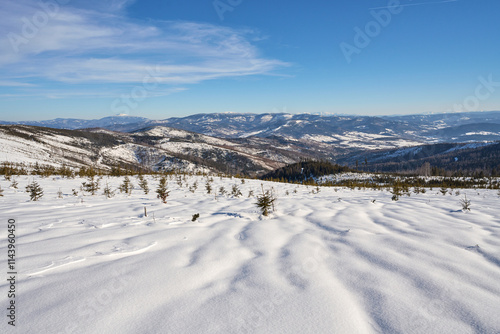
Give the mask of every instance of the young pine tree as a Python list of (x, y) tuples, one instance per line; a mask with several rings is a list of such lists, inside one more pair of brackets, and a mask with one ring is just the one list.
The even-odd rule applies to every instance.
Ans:
[(115, 191), (111, 189), (111, 186), (110, 188), (108, 184), (106, 181), (106, 185), (103, 190), (103, 196), (104, 194), (107, 198), (111, 198), (115, 195)]
[(233, 197), (238, 197), (242, 196), (242, 193), (239, 188), (238, 185), (234, 184), (232, 187), (232, 189), (231, 193)]
[(88, 182), (84, 182), (82, 183), (83, 189), (84, 191), (88, 192), (93, 196), (96, 194), (100, 187), (99, 184), (99, 180), (94, 177), (96, 176), (92, 175), (88, 177)]
[(219, 194), (222, 196), (224, 196), (227, 192), (225, 188), (223, 187), (225, 186), (221, 186), (219, 189)]
[(403, 190), (401, 186), (398, 182), (393, 185), (392, 193), (391, 191), (392, 195), (393, 193), (392, 200), (394, 201), (398, 201), (400, 196), (402, 196), (402, 194)]
[(144, 194), (148, 194), (150, 190), (148, 184), (147, 180), (146, 180), (142, 174), (139, 174), (138, 179), (139, 179), (139, 183), (138, 183), (140, 188), (144, 191)]
[(206, 191), (207, 189), (207, 194), (211, 194), (212, 190), (212, 186), (211, 186), (210, 182), (206, 181), (208, 182), (205, 184)]
[(198, 186), (198, 182), (196, 181), (195, 181), (192, 186), (189, 187), (189, 191), (192, 191), (190, 192), (195, 193), (196, 189), (197, 191)]
[(263, 216), (268, 216), (270, 212), (274, 211), (274, 202), (276, 201), (276, 197), (274, 195), (272, 191), (268, 190), (264, 192), (263, 185), (262, 188), (262, 195), (257, 196), (257, 202), (255, 203), (259, 209), (260, 209)]
[(119, 187), (120, 192), (125, 193), (129, 195), (130, 195), (133, 188), (133, 186), (131, 182), (129, 177), (127, 176), (126, 175), (123, 182)]
[(462, 207), (462, 212), (471, 211), (471, 201), (467, 199), (467, 197), (465, 193), (465, 197), (461, 199), (460, 198), (460, 203)]
[(40, 199), (43, 195), (43, 190), (40, 186), (36, 181), (33, 181), (33, 182), (27, 185), (26, 188), (26, 192), (28, 192), (30, 196), (30, 200), (32, 201), (36, 201)]
[(169, 195), (169, 193), (167, 185), (167, 181), (165, 176), (164, 176), (160, 179), (159, 184), (157, 190), (156, 188), (157, 198), (161, 199), (162, 202), (166, 204), (167, 203), (166, 199)]

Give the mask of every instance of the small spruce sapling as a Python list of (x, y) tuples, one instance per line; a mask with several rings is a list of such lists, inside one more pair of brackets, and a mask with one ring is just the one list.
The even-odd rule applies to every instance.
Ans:
[(15, 189), (18, 189), (18, 184), (17, 180), (13, 178), (10, 186)]
[(193, 215), (192, 218), (192, 222), (194, 222), (199, 218), (200, 214), (198, 213), (197, 213)]
[(38, 201), (43, 195), (43, 190), (40, 186), (36, 181), (33, 181), (33, 182), (27, 185), (26, 188), (26, 192), (28, 192), (30, 196), (30, 200), (33, 201)]
[(96, 194), (100, 187), (99, 184), (99, 180), (94, 177), (96, 176), (93, 175), (88, 177), (88, 182), (83, 182), (82, 184), (84, 191), (88, 192), (93, 196)]
[(120, 192), (125, 193), (129, 195), (131, 194), (133, 188), (133, 184), (131, 182), (129, 177), (125, 175), (123, 183), (119, 186), (119, 188)]
[(139, 174), (138, 179), (139, 179), (139, 183), (138, 183), (140, 188), (144, 191), (144, 194), (148, 194), (150, 190), (148, 184), (147, 180), (146, 180), (142, 174)]
[(205, 186), (206, 190), (207, 190), (207, 194), (211, 194), (212, 192), (212, 187), (209, 181), (208, 180)]
[(242, 196), (242, 194), (238, 186), (239, 185), (234, 184), (232, 187), (231, 195), (238, 198), (238, 197)]
[(115, 195), (115, 191), (111, 189), (111, 188), (106, 181), (106, 185), (103, 190), (103, 195), (107, 197), (105, 198), (111, 198)]
[(398, 182), (395, 184), (394, 185), (391, 193), (393, 194), (392, 199), (394, 201), (398, 201), (400, 196), (402, 196), (402, 189)]
[(467, 199), (467, 197), (465, 193), (465, 197), (461, 199), (460, 198), (460, 202), (462, 206), (462, 211), (466, 212), (467, 211), (471, 211), (471, 201)]
[(192, 186), (189, 187), (189, 191), (193, 193), (195, 193), (196, 189), (197, 191), (198, 185), (197, 181), (195, 181)]
[(267, 216), (271, 213), (270, 212), (274, 211), (274, 204), (276, 200), (276, 198), (273, 193), (272, 190), (268, 190), (264, 191), (263, 186), (262, 184), (262, 195), (257, 196), (257, 202), (255, 203), (258, 208), (260, 209), (263, 216)]
[(166, 198), (169, 196), (169, 192), (171, 191), (168, 191), (167, 182), (166, 178), (164, 176), (160, 179), (159, 184), (157, 190), (156, 188), (157, 198), (161, 199), (162, 202), (166, 204), (167, 202)]

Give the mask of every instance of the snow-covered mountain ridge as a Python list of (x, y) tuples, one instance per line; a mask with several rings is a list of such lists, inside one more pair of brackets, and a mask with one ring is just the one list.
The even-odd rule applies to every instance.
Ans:
[(75, 167), (88, 166), (104, 169), (120, 166), (126, 168), (153, 170), (167, 170), (178, 169), (191, 171), (242, 172), (253, 174), (265, 172), (295, 161), (293, 157), (297, 155), (295, 151), (289, 152), (271, 147), (265, 147), (257, 143), (253, 145), (245, 144), (166, 127), (154, 127), (131, 133), (121, 133), (103, 129), (77, 130), (56, 129), (23, 125), (0, 125), (0, 160), (14, 163), (43, 164), (58, 166), (66, 165)]
[[(408, 170), (413, 170), (429, 160), (432, 165), (447, 169), (450, 164), (459, 169), (499, 169), (497, 146), (492, 142), (500, 139), (500, 112), (478, 113), (378, 117), (356, 116), (326, 116), (306, 114), (240, 114), (232, 113), (204, 114), (154, 121), (139, 117), (123, 116), (108, 117), (100, 120), (58, 120), (39, 122), (56, 128), (41, 127), (26, 125), (0, 125), (0, 161), (21, 162), (76, 166), (93, 165), (107, 169), (116, 166), (154, 170), (174, 169), (193, 170), (206, 170), (257, 175), (305, 158), (325, 159), (355, 167), (367, 160), (376, 171), (393, 171), (400, 168), (402, 161), (408, 166)], [(78, 127), (84, 130), (64, 129)]]
[(44, 121), (6, 122), (0, 121), (0, 124), (21, 124), (66, 129), (77, 129), (98, 127), (116, 131), (131, 132), (152, 126), (165, 126), (217, 137), (234, 138), (261, 137), (261, 138), (276, 137), (299, 140), (311, 140), (319, 142), (332, 143), (347, 147), (374, 144), (379, 148), (385, 148), (405, 146), (412, 146), (417, 143), (460, 142), (487, 141), (500, 140), (500, 111), (486, 112), (447, 113), (439, 114), (396, 116), (349, 116), (306, 114), (266, 113), (268, 114), (229, 113), (197, 114), (185, 117), (173, 117), (161, 120), (151, 120), (143, 117), (123, 116), (113, 116), (95, 120), (71, 119), (59, 119)]

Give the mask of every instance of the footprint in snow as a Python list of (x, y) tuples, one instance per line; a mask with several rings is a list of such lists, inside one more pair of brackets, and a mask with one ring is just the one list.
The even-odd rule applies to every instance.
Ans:
[(118, 256), (122, 255), (125, 256), (142, 253), (148, 250), (153, 247), (157, 244), (156, 240), (155, 242), (148, 244), (150, 245), (142, 246), (140, 247), (131, 245), (126, 243), (121, 243), (113, 246), (112, 250), (110, 251), (100, 252), (96, 252), (96, 256)]
[(239, 218), (243, 218), (244, 217), (240, 214), (231, 212), (216, 212), (218, 213), (214, 213), (214, 215), (225, 215), (231, 217)]
[(479, 252), (480, 251), (480, 247), (477, 243), (475, 246), (468, 246), (464, 249), (471, 251)]
[(45, 223), (41, 224), (39, 228), (38, 227), (39, 232), (41, 232), (48, 229), (52, 228), (54, 224), (52, 223)]
[(342, 231), (338, 233), (339, 235), (343, 236), (347, 235), (350, 231), (350, 229), (349, 229)]
[(245, 232), (243, 232), (236, 234), (234, 237), (235, 239), (240, 240), (245, 240), (247, 238), (247, 234), (246, 236)]
[(32, 272), (28, 274), (28, 276), (32, 276), (37, 275), (65, 266), (73, 264), (80, 262), (85, 261), (86, 258), (82, 257), (78, 257), (66, 256), (68, 257), (54, 261), (50, 261), (52, 262), (48, 265), (37, 269), (31, 270)]
[(155, 242), (149, 244), (149, 245), (141, 247), (133, 246), (124, 243), (114, 246), (114, 248), (111, 254), (108, 255), (115, 255), (136, 254), (144, 252), (153, 247), (157, 244), (156, 240)]

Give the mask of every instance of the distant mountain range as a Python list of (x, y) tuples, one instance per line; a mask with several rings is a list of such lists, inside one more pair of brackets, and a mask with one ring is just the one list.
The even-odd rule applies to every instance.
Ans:
[(221, 113), (207, 114), (197, 114), (185, 117), (174, 117), (161, 120), (151, 120), (143, 117), (125, 116), (113, 116), (95, 120), (73, 119), (58, 119), (43, 121), (6, 122), (0, 120), (0, 124), (20, 124), (65, 129), (101, 128), (115, 131), (130, 132), (153, 126), (165, 126), (222, 138), (237, 138), (256, 137), (267, 138), (275, 136), (286, 139), (309, 140), (325, 143), (335, 143), (341, 146), (352, 146), (365, 144), (371, 147), (382, 148), (407, 146), (418, 143), (457, 142), (490, 141), (500, 139), (500, 110), (490, 112), (476, 112), (394, 116), (327, 116), (312, 114), (288, 114), (284, 113), (266, 114)]
[(201, 114), (157, 120), (128, 116), (112, 116), (96, 120), (62, 119), (34, 122), (0, 122), (0, 149), (0, 161), (39, 162), (81, 166), (93, 164), (104, 169), (119, 165), (129, 168), (208, 170), (259, 175), (281, 166), (308, 158), (325, 159), (352, 166), (368, 160), (370, 164), (362, 169), (383, 171), (412, 170), (429, 160), (441, 168), (500, 170), (499, 145), (492, 145), (500, 139), (500, 112), (472, 112), (466, 113), (373, 117), (365, 116), (326, 116), (310, 114), (249, 114), (229, 113)]
[(63, 118), (57, 118), (52, 120), (38, 121), (28, 121), (12, 122), (0, 121), (0, 124), (11, 125), (29, 125), (43, 127), (48, 127), (58, 129), (71, 129), (69, 130), (88, 128), (97, 128), (112, 129), (115, 127), (133, 124), (144, 124), (152, 121), (144, 117), (126, 116), (111, 116), (99, 119), (87, 120), (83, 119)]

